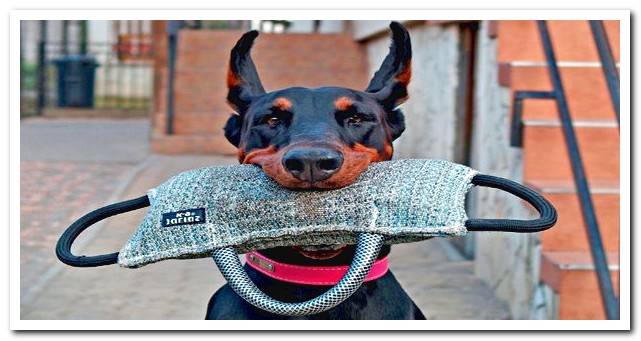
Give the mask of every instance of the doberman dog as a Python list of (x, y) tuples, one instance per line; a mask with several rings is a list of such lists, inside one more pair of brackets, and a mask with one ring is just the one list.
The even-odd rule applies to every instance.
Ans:
[[(227, 80), (228, 92), (227, 101), (235, 111), (224, 126), (225, 137), (238, 149), (239, 163), (257, 165), (270, 177), (284, 187), (292, 189), (334, 189), (349, 185), (373, 162), (392, 159), (393, 149), (392, 142), (400, 136), (405, 128), (404, 116), (398, 108), (408, 97), (408, 86), (411, 76), (411, 44), (408, 32), (401, 24), (391, 22), (392, 41), (388, 54), (364, 91), (338, 87), (305, 88), (295, 87), (269, 92), (264, 90), (249, 52), (259, 32), (251, 31), (244, 34), (231, 51)], [(247, 260), (245, 269), (259, 289), (276, 299), (286, 302), (300, 302), (316, 297), (330, 288), (333, 283), (320, 281), (324, 275), (315, 273), (315, 269), (336, 269), (350, 264), (354, 253), (354, 246), (331, 245), (314, 247), (282, 247), (259, 251)], [(425, 319), (424, 315), (403, 289), (387, 267), (387, 257), (391, 246), (384, 246), (378, 256), (379, 276), (367, 280), (356, 293), (339, 305), (323, 313), (295, 318), (312, 319)], [(276, 315), (254, 307), (238, 296), (229, 286), (225, 285), (214, 294), (208, 305), (206, 319), (294, 319), (294, 317)], [(261, 269), (260, 264), (271, 262), (294, 270), (294, 275), (308, 274), (313, 280), (308, 282), (279, 277)]]

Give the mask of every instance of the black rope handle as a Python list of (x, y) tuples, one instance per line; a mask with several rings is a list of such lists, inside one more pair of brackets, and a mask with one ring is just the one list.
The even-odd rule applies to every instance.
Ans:
[(551, 227), (556, 223), (557, 217), (557, 212), (550, 202), (537, 192), (525, 186), (510, 180), (488, 175), (478, 174), (473, 177), (471, 182), (475, 185), (503, 190), (516, 196), (532, 205), (539, 213), (541, 217), (531, 220), (495, 219), (470, 219), (466, 221), (465, 225), (468, 231), (496, 231), (507, 232), (530, 233), (543, 231)]
[(117, 263), (118, 257), (118, 252), (108, 254), (93, 256), (77, 256), (71, 253), (71, 248), (72, 244), (81, 233), (93, 224), (112, 216), (146, 207), (150, 205), (147, 195), (141, 197), (109, 205), (95, 210), (83, 216), (68, 227), (61, 236), (56, 245), (56, 254), (59, 260), (68, 265), (76, 267), (94, 267), (113, 264)]

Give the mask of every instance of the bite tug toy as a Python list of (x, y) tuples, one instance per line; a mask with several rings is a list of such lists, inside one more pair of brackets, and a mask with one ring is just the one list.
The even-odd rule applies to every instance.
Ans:
[[(247, 165), (201, 168), (179, 174), (139, 198), (110, 205), (91, 212), (74, 222), (60, 237), (56, 249), (57, 257), (66, 264), (77, 267), (93, 267), (118, 263), (123, 267), (134, 268), (167, 259), (213, 257), (219, 269), (235, 292), (254, 306), (273, 313), (294, 316), (313, 314), (328, 310), (344, 301), (360, 287), (371, 268), (382, 245), (420, 241), (432, 237), (461, 236), (469, 231), (538, 232), (550, 228), (556, 221), (556, 211), (548, 201), (533, 190), (507, 179), (481, 174), (465, 166), (441, 160), (399, 160), (374, 163), (359, 177), (358, 181), (344, 188), (328, 191), (296, 191), (283, 188), (265, 175), (258, 167)], [(300, 246), (326, 244), (356, 244), (356, 252), (349, 270), (336, 285), (323, 294), (306, 302), (294, 303), (280, 302), (264, 294), (251, 281), (243, 269), (237, 254), (279, 246)], [(96, 256), (76, 256), (71, 253), (72, 242), (89, 226), (108, 217), (142, 208), (151, 206), (145, 218), (120, 252)], [(468, 219), (465, 210), (465, 195), (474, 185), (495, 188), (508, 192), (530, 203), (541, 216), (532, 220), (489, 219)]]

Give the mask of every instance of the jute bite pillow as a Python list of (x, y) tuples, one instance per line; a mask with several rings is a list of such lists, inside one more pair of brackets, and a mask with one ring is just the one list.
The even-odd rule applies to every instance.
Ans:
[(170, 258), (186, 258), (209, 257), (215, 249), (232, 246), (239, 252), (283, 246), (335, 244), (354, 244), (358, 233), (374, 233), (384, 236), (385, 242), (389, 244), (418, 241), (435, 236), (460, 236), (466, 233), (465, 223), (467, 216), (464, 207), (465, 195), (472, 186), (471, 179), (477, 172), (465, 166), (441, 160), (399, 160), (372, 164), (355, 183), (344, 188), (330, 191), (294, 191), (283, 188), (269, 178), (257, 166), (247, 165), (202, 168), (180, 173), (147, 193), (151, 206), (142, 223), (119, 253), (118, 263), (125, 267), (136, 267)]

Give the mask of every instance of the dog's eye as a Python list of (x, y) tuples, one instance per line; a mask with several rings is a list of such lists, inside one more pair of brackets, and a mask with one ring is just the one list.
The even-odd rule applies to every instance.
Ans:
[(279, 125), (282, 121), (279, 117), (273, 116), (268, 116), (267, 118), (266, 116), (265, 123), (268, 125), (273, 128)]
[(271, 128), (275, 128), (281, 125), (285, 125), (289, 123), (291, 119), (292, 114), (290, 112), (278, 110), (273, 108), (270, 112), (260, 118), (259, 124), (266, 125)]
[(348, 117), (347, 116), (346, 123), (349, 125), (359, 125), (364, 121), (364, 117), (362, 115), (358, 114), (354, 114)]
[(342, 126), (347, 127), (352, 127), (357, 128), (369, 122), (375, 122), (376, 118), (371, 114), (364, 112), (358, 112), (352, 108), (352, 109), (345, 111), (338, 111), (335, 113), (337, 122)]

